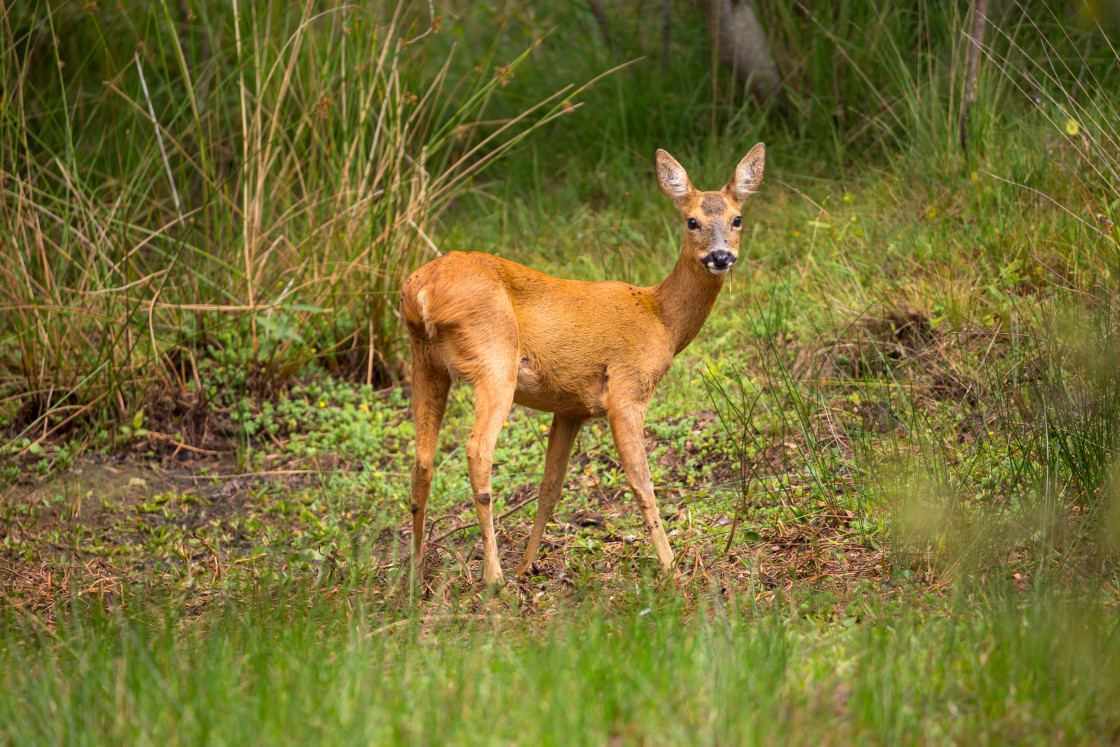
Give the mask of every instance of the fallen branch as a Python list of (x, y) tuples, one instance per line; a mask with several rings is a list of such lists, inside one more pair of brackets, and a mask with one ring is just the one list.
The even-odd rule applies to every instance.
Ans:
[[(478, 521), (459, 525), (436, 537), (428, 540), (429, 543), (433, 543), (438, 542), (455, 533), (466, 529), (478, 526)], [(509, 509), (497, 517), (498, 520), (504, 519), (510, 515), (536, 500), (537, 495), (527, 499), (521, 503)]]

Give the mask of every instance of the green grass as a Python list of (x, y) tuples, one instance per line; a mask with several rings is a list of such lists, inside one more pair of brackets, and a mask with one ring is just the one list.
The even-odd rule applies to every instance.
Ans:
[(126, 15), (93, 4), (52, 9), (48, 3), (21, 4), (0, 17), (0, 75), (8, 92), (0, 122), (0, 165), (5, 179), (0, 286), (5, 369), (0, 381), (3, 428), (33, 442), (78, 429), (86, 437), (131, 421), (149, 404), (153, 385), (201, 405), (206, 395), (192, 389), (200, 359), (215, 358), (240, 370), (240, 394), (273, 392), (307, 361), (319, 357), (333, 370), (379, 385), (399, 381), (405, 351), (393, 309), (400, 284), (411, 269), (434, 254), (431, 237), (441, 213), (497, 159), (543, 123), (564, 113), (571, 88), (540, 94), (497, 123), (489, 105), (529, 53), (530, 44), (499, 60), (485, 50), (478, 73), (451, 67), (457, 56), (433, 57), (415, 13), (400, 4), (321, 12), (251, 4), (243, 15), (233, 5), (208, 1), (181, 5), (189, 19), (177, 19), (165, 2)]
[(574, 608), (522, 619), (517, 611), (491, 602), (426, 618), (386, 615), (357, 588), (329, 601), (281, 586), (265, 597), (219, 603), (193, 614), (174, 602), (152, 604), (139, 594), (112, 611), (75, 604), (52, 631), (9, 616), (0, 643), (0, 677), (6, 697), (0, 705), (0, 736), (9, 744), (123, 742), (136, 743), (396, 743), (685, 744), (818, 742), (828, 738), (882, 743), (1111, 742), (1120, 734), (1118, 638), (1116, 616), (1093, 599), (1048, 595), (975, 594), (948, 600), (885, 599), (872, 589), (825, 613), (794, 597), (761, 611), (746, 603), (706, 598), (693, 610), (682, 610), (678, 597), (641, 590), (610, 599), (592, 597)]
[[(1120, 739), (1116, 611), (1120, 587), (1119, 166), (1115, 153), (1119, 66), (1107, 23), (1029, 3), (992, 18), (965, 153), (957, 132), (967, 9), (960, 5), (867, 3), (815, 9), (758, 3), (786, 80), (784, 105), (751, 102), (714, 60), (701, 14), (675, 5), (668, 60), (661, 60), (661, 19), (643, 4), (607, 4), (614, 46), (605, 44), (585, 2), (439, 5), (432, 34), (426, 4), (289, 11), (266, 5), (205, 0), (122, 14), (111, 8), (19, 3), (0, 18), (0, 325), (0, 742), (819, 743), (1111, 743)], [(491, 251), (561, 276), (657, 283), (673, 266), (682, 229), (652, 177), (653, 148), (670, 149), (702, 189), (721, 186), (744, 151), (760, 139), (768, 143), (766, 181), (746, 207), (741, 262), (701, 335), (676, 361), (652, 402), (645, 432), (659, 504), (678, 562), (671, 580), (659, 579), (605, 422), (580, 434), (560, 506), (533, 574), (491, 597), (482, 589), (464, 446), (473, 417), (470, 389), (452, 390), (429, 508), (432, 567), (413, 589), (404, 584), (412, 441), (403, 335), (392, 310), (399, 279), (439, 248)], [(502, 565), (512, 569), (529, 530), (549, 416), (514, 407), (499, 441), (493, 478)]]

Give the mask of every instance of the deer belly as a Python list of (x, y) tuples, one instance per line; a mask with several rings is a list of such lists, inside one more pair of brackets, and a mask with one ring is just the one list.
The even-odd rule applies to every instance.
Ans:
[(587, 391), (592, 388), (577, 385), (584, 382), (569, 381), (565, 382), (543, 375), (528, 358), (522, 358), (518, 367), (517, 384), (514, 399), (516, 403), (537, 410), (558, 413), (575, 417), (590, 417), (601, 416), (606, 412), (601, 390)]

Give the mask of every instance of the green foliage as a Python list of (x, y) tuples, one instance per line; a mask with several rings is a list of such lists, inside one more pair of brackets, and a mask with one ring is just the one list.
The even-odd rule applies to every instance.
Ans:
[(396, 382), (403, 362), (402, 339), (393, 311), (402, 278), (433, 251), (438, 217), (479, 174), (542, 121), (563, 112), (553, 97), (539, 96), (504, 123), (491, 124), (488, 106), (528, 54), (522, 48), (491, 73), (489, 53), (481, 58), (484, 72), (450, 75), (452, 59), (432, 56), (431, 35), (403, 4), (313, 12), (250, 4), (242, 15), (226, 2), (180, 3), (181, 19), (163, 2), (127, 14), (113, 8), (24, 4), (0, 21), (5, 42), (0, 67), (6, 93), (0, 128), (3, 212), (0, 221), (0, 336), (7, 394), (21, 403), (4, 428), (40, 440), (102, 418), (125, 424), (155, 390), (182, 392), (215, 349), (234, 386), (273, 392), (314, 355), (333, 371), (374, 383)]
[(666, 744), (847, 741), (952, 742), (1114, 739), (1120, 731), (1116, 618), (1092, 601), (1040, 595), (1020, 605), (996, 594), (954, 600), (938, 608), (867, 599), (853, 603), (827, 627), (810, 611), (833, 607), (826, 598), (791, 599), (767, 612), (710, 601), (690, 615), (676, 601), (644, 590), (559, 611), (540, 625), (503, 615), (490, 604), (476, 613), (414, 618), (391, 613), (356, 589), (333, 601), (289, 587), (197, 612), (173, 600), (153, 602), (134, 595), (117, 611), (75, 605), (54, 630), (30, 627), (7, 612), (0, 644), (0, 737), (10, 744), (93, 741), (260, 741), (303, 744), (353, 742), (444, 744), (449, 742), (601, 744), (608, 741)]

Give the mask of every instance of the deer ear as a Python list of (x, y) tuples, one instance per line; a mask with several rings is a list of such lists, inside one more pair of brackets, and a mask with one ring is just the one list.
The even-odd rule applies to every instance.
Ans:
[(658, 183), (662, 192), (680, 207), (683, 200), (693, 192), (693, 188), (683, 167), (666, 151), (658, 149), (656, 153), (656, 172)]
[(763, 177), (765, 157), (765, 147), (763, 143), (757, 143), (743, 158), (736, 168), (733, 176), (723, 190), (736, 202), (741, 205), (747, 197), (756, 191)]

